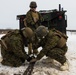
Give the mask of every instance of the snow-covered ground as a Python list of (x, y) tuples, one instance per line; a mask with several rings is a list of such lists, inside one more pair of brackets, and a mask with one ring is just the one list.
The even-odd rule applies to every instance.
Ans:
[[(59, 68), (59, 63), (55, 61), (53, 62), (55, 63), (49, 63), (45, 62), (47, 63), (42, 62), (46, 60), (44, 60), (45, 58), (45, 57), (41, 60), (36, 63), (34, 67), (33, 74), (31, 75), (76, 75), (76, 33), (74, 33), (68, 32), (67, 34), (69, 38), (68, 39), (67, 43), (68, 47), (68, 52), (66, 54), (67, 60), (68, 58), (69, 66), (69, 70), (64, 71), (60, 71)], [(13, 67), (9, 67), (1, 65), (1, 62), (0, 65), (0, 75), (2, 75), (2, 73), (5, 75), (22, 75), (23, 73), (26, 69), (28, 65), (27, 61), (26, 63), (25, 61), (25, 66), (23, 65), (19, 67), (15, 68), (16, 67), (11, 68)], [(2, 36), (1, 34), (0, 37)], [(0, 56), (1, 58), (1, 53)], [(27, 49), (26, 47), (25, 49)]]

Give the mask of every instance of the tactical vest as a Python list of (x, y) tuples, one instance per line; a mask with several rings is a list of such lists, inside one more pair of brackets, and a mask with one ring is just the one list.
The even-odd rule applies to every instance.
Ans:
[(32, 12), (32, 16), (34, 20), (35, 23), (38, 19), (39, 21), (39, 16), (37, 12)]

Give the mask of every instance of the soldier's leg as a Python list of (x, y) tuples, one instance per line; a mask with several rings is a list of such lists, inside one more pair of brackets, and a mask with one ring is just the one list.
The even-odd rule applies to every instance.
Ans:
[(22, 61), (22, 60), (14, 56), (9, 56), (11, 57), (8, 57), (5, 59), (2, 60), (4, 61), (0, 62), (4, 65), (13, 67), (17, 67), (21, 66), (23, 62)]
[(58, 48), (55, 48), (53, 49), (48, 52), (48, 56), (56, 60), (62, 64), (64, 64), (65, 61), (66, 63), (66, 58), (64, 54), (64, 51), (62, 49)]
[[(21, 59), (19, 57), (17, 57), (14, 55), (14, 56), (12, 56), (12, 58), (10, 58), (10, 60), (8, 60), (9, 62), (14, 65), (14, 67), (18, 67), (21, 66), (23, 63), (25, 61), (23, 59)], [(11, 60), (11, 61), (10, 61)]]
[(63, 55), (65, 55), (68, 49), (67, 45), (65, 44), (63, 48), (62, 47), (63, 52), (64, 50)]
[(9, 62), (8, 61), (9, 58), (8, 57), (12, 58), (9, 56), (9, 54), (5, 48), (3, 44), (1, 44), (1, 51), (2, 59), (4, 60), (1, 61), (2, 65), (11, 66), (12, 66), (14, 65)]
[(65, 56), (65, 52), (67, 52), (63, 50), (58, 48), (55, 48), (53, 49), (48, 52), (48, 56), (49, 56), (54, 59), (61, 63), (61, 65), (60, 69), (63, 70), (67, 70), (68, 68), (68, 63), (65, 61), (67, 60)]
[(2, 65), (7, 66), (14, 67), (14, 65), (9, 62), (8, 61), (3, 59), (1, 63)]

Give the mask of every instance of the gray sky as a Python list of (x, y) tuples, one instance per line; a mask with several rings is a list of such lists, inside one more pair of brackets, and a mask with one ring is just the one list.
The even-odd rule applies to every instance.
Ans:
[(74, 0), (0, 0), (0, 28), (4, 28), (3, 29), (7, 28), (11, 28), (16, 29), (17, 28), (18, 30), (19, 26), (19, 22), (16, 18), (17, 15), (26, 14), (26, 13), (29, 9), (29, 5), (31, 1), (36, 1), (37, 3), (37, 7), (38, 5), (37, 9), (38, 11), (41, 10), (45, 10), (58, 9), (58, 5), (61, 4), (61, 6), (65, 9), (63, 10), (67, 10), (66, 14), (68, 18), (67, 29), (76, 29), (76, 24), (75, 26), (76, 22), (76, 7), (75, 9), (76, 5), (76, 1)]

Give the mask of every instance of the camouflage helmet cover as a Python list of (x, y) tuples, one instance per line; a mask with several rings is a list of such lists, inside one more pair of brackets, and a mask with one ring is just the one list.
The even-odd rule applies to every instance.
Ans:
[(25, 28), (24, 29), (23, 27), (22, 32), (25, 37), (31, 38), (32, 37), (34, 33), (31, 28), (27, 27)]
[(32, 1), (30, 4), (30, 8), (36, 8), (37, 6), (36, 2)]
[(39, 26), (36, 30), (36, 35), (39, 37), (45, 37), (47, 35), (48, 31), (46, 27), (44, 26)]

